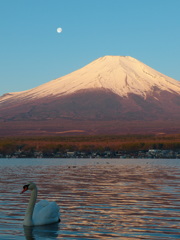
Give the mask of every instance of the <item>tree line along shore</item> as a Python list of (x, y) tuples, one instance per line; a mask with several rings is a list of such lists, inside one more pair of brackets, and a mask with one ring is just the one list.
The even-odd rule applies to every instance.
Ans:
[(13, 156), (13, 154), (23, 153), (28, 156), (33, 157), (35, 152), (43, 153), (43, 156), (55, 156), (59, 154), (59, 156), (69, 152), (83, 152), (87, 154), (93, 153), (97, 153), (101, 154), (109, 152), (113, 153), (117, 152), (128, 153), (142, 152), (146, 152), (150, 150), (165, 150), (174, 151), (178, 153), (180, 150), (180, 134), (166, 135), (163, 134), (159, 135), (123, 135), (119, 136), (113, 135), (107, 136), (63, 136), (29, 137), (4, 137), (0, 138), (0, 157)]

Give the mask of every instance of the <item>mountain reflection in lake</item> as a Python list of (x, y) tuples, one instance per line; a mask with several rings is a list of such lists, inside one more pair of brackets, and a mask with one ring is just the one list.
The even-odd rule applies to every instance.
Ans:
[[(180, 163), (176, 160), (160, 160), (110, 160), (70, 160), (20, 159), (0, 159), (1, 168), (0, 173), (1, 178), (0, 205), (1, 209), (0, 218), (0, 239), (15, 239), (19, 240), (24, 239), (32, 240), (43, 239), (87, 239), (139, 239), (180, 239)], [(56, 201), (61, 209), (61, 223), (46, 226), (30, 227), (23, 227), (22, 222), (29, 197), (28, 191), (23, 195), (19, 194), (23, 185), (32, 180), (37, 183), (39, 190), (38, 199), (46, 199), (50, 201)]]

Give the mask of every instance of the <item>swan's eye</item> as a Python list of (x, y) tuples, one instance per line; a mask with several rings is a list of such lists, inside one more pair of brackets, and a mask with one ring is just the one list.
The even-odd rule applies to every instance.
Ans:
[(28, 190), (29, 185), (24, 185), (23, 188), (22, 192), (21, 193), (21, 194)]
[(24, 190), (28, 190), (29, 184), (28, 185), (24, 185), (23, 188)]

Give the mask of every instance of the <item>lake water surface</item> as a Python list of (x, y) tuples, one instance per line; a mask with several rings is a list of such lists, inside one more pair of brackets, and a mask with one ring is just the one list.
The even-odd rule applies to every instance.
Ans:
[[(180, 160), (132, 159), (27, 159), (0, 159), (0, 239), (7, 240), (13, 239), (22, 240), (26, 239), (31, 240), (62, 239), (66, 240), (91, 239), (120, 239), (124, 240), (131, 239), (180, 239)], [(56, 201), (60, 207), (61, 215), (61, 223), (45, 226), (24, 228), (22, 225), (26, 207), (30, 196), (30, 191), (19, 195), (23, 185), (30, 181), (34, 181), (38, 186), (39, 191), (38, 200), (45, 199), (52, 201)]]

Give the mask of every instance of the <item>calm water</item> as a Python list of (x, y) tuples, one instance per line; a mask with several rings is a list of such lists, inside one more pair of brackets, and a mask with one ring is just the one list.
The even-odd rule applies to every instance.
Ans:
[[(159, 239), (180, 239), (180, 160), (148, 160), (108, 159), (104, 160), (98, 159), (62, 159), (0, 159), (0, 239), (6, 240), (15, 239), (20, 240), (25, 239), (32, 240), (60, 239), (101, 239), (105, 240), (112, 239)], [(29, 197), (29, 193), (19, 194), (23, 185), (30, 181), (33, 181), (37, 183), (39, 190), (38, 199), (46, 199), (50, 201), (56, 201), (61, 209), (61, 223), (52, 225), (30, 228), (23, 228), (22, 222)]]

